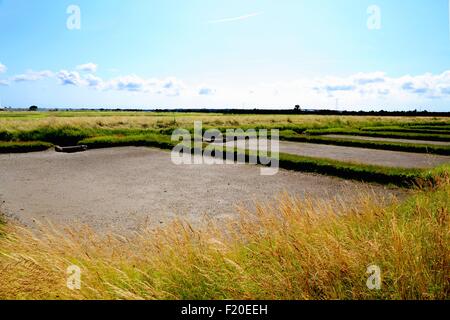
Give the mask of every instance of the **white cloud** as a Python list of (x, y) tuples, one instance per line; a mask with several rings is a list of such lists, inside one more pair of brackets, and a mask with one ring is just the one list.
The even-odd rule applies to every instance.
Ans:
[(5, 80), (0, 80), (0, 86), (8, 86), (9, 84), (9, 82)]
[(3, 64), (0, 62), (0, 74), (3, 73), (5, 73), (7, 71), (7, 67)]
[(124, 91), (139, 92), (143, 92), (148, 91), (149, 81), (135, 75), (127, 75), (129, 76), (124, 76), (112, 79), (106, 85), (107, 89), (114, 90)]
[(97, 71), (98, 67), (99, 66), (93, 63), (85, 63), (87, 64), (78, 65), (76, 68), (78, 71), (91, 73), (95, 73)]
[(99, 89), (102, 89), (104, 86), (103, 78), (102, 80), (101, 78), (91, 74), (87, 74), (84, 79), (86, 80), (87, 86)]
[(337, 95), (348, 94), (362, 97), (370, 95), (375, 96), (384, 97), (389, 95), (399, 97), (409, 96), (430, 99), (442, 98), (447, 96), (450, 97), (450, 70), (440, 74), (434, 75), (430, 73), (414, 76), (408, 75), (396, 78), (388, 76), (382, 72), (370, 73), (360, 73), (346, 77), (327, 77), (313, 81), (313, 88), (317, 93), (326, 95), (329, 97), (333, 97)]
[(88, 82), (84, 79), (82, 78), (78, 72), (74, 71), (61, 70), (57, 75), (57, 76), (60, 81), (62, 85), (67, 85), (82, 86), (87, 85)]
[(244, 20), (261, 15), (264, 12), (254, 12), (256, 13), (252, 13), (240, 16), (234, 17), (225, 18), (216, 20), (211, 20), (206, 23), (211, 24), (213, 24), (230, 22)]
[(25, 73), (12, 77), (12, 81), (17, 82), (36, 81), (52, 77), (54, 76), (53, 72), (49, 71), (50, 70), (36, 71), (30, 70)]
[(359, 85), (364, 85), (378, 83), (384, 83), (386, 79), (385, 73), (381, 72), (376, 72), (374, 73), (359, 73), (352, 76), (354, 82)]
[(148, 79), (144, 78), (134, 75), (129, 75), (112, 79), (104, 83), (104, 89), (121, 91), (138, 92), (146, 93), (157, 94), (173, 97), (181, 95), (182, 91), (186, 90), (186, 85), (181, 81), (174, 77), (171, 77), (163, 79), (150, 78)]

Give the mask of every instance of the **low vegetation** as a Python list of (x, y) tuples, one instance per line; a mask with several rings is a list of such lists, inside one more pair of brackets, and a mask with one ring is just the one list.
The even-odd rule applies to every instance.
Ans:
[(162, 149), (172, 149), (175, 145), (170, 136), (163, 135), (157, 134), (148, 134), (146, 135), (115, 136), (103, 136), (81, 140), (79, 143), (87, 146), (91, 149), (108, 148), (114, 147), (133, 146), (138, 146), (154, 147)]
[(5, 153), (24, 153), (31, 152), (44, 151), (52, 147), (52, 144), (45, 142), (36, 141), (32, 142), (4, 142), (0, 141), (0, 154)]
[[(432, 189), (417, 190), (407, 201), (388, 204), (372, 194), (362, 194), (354, 206), (343, 205), (338, 199), (334, 203), (281, 197), (278, 203), (258, 205), (254, 211), (241, 211), (239, 218), (226, 222), (206, 221), (204, 225), (196, 228), (183, 221), (174, 222), (171, 226), (153, 231), (146, 229), (128, 237), (98, 234), (87, 228), (61, 230), (53, 227), (34, 232), (12, 225), (1, 226), (6, 236), (0, 239), (0, 299), (425, 299), (448, 299), (450, 292), (449, 278), (450, 238), (449, 226), (450, 184), (447, 168), (442, 168), (441, 181)], [(81, 267), (81, 290), (69, 290), (66, 285), (67, 269), (71, 264)], [(366, 284), (368, 267), (375, 265), (381, 269), (381, 290), (369, 290)]]
[(397, 142), (379, 141), (374, 141), (353, 139), (349, 136), (348, 138), (339, 138), (319, 136), (300, 135), (291, 131), (282, 131), (279, 137), (283, 140), (296, 142), (320, 144), (341, 146), (354, 147), (373, 149), (396, 151), (418, 153), (442, 155), (450, 155), (450, 146), (445, 146), (426, 144), (418, 144)]
[(377, 132), (398, 132), (411, 133), (432, 134), (436, 134), (440, 135), (443, 134), (447, 135), (450, 134), (450, 127), (413, 127), (387, 126), (384, 126), (380, 127), (370, 127), (362, 128), (362, 131)]
[(442, 134), (413, 133), (409, 132), (400, 132), (378, 131), (365, 131), (353, 129), (341, 129), (339, 128), (335, 129), (317, 129), (307, 130), (305, 133), (309, 135), (331, 135), (335, 134), (344, 135), (365, 136), (372, 137), (388, 138), (407, 139), (411, 139), (429, 141), (439, 141), (450, 142), (450, 135)]

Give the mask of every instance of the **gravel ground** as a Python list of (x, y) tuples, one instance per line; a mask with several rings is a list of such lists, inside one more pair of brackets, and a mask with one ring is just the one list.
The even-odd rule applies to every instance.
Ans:
[[(392, 151), (338, 146), (307, 143), (303, 143), (280, 141), (280, 152), (285, 153), (320, 158), (325, 158), (342, 161), (390, 167), (417, 168), (432, 168), (442, 164), (450, 162), (450, 156), (443, 156), (427, 154), (413, 153)], [(232, 147), (235, 142), (228, 142), (226, 147)]]
[(98, 230), (121, 232), (133, 231), (143, 223), (153, 226), (165, 224), (175, 218), (186, 218), (195, 223), (205, 214), (217, 218), (229, 217), (236, 213), (236, 205), (247, 207), (254, 207), (254, 201), (269, 202), (284, 192), (301, 197), (306, 195), (325, 200), (336, 197), (343, 201), (351, 202), (359, 191), (369, 191), (388, 198), (392, 195), (403, 196), (405, 191), (343, 180), (325, 176), (280, 170), (276, 176), (260, 176), (260, 167), (242, 164), (222, 165), (186, 165), (176, 166), (171, 162), (170, 153), (155, 149), (127, 147), (121, 148), (95, 150), (74, 154), (63, 154), (50, 151), (26, 154), (0, 155), (0, 211), (9, 217), (29, 226), (34, 226), (36, 222), (51, 222), (58, 225), (86, 224)]
[(359, 140), (374, 141), (395, 142), (403, 143), (420, 144), (431, 145), (450, 146), (450, 142), (440, 141), (432, 141), (404, 139), (387, 138), (373, 137), (362, 136), (340, 135), (324, 135), (324, 137), (336, 138), (343, 139), (352, 139)]

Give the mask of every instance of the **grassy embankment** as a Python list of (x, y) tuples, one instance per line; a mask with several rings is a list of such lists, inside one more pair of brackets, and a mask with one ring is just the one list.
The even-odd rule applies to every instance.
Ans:
[(320, 144), (341, 146), (362, 148), (406, 152), (431, 154), (442, 155), (450, 155), (450, 146), (446, 146), (426, 144), (407, 143), (400, 142), (378, 141), (352, 139), (349, 135), (349, 138), (339, 138), (320, 136), (315, 136), (300, 134), (293, 131), (280, 131), (280, 139), (282, 140), (296, 142)]
[(437, 141), (450, 142), (450, 135), (446, 134), (433, 134), (423, 133), (401, 132), (377, 131), (366, 131), (354, 129), (348, 129), (332, 128), (330, 129), (317, 129), (307, 130), (304, 134), (313, 135), (336, 135), (334, 134), (343, 135), (365, 136), (372, 137), (387, 138), (404, 139), (408, 139), (430, 141)]
[(5, 153), (18, 153), (31, 152), (44, 151), (52, 147), (52, 144), (44, 142), (36, 141), (38, 142), (0, 142), (0, 154)]
[(402, 126), (404, 127), (396, 126), (382, 126), (380, 127), (366, 127), (361, 129), (362, 131), (377, 132), (400, 132), (409, 133), (432, 134), (436, 134), (440, 135), (442, 134), (446, 135), (450, 134), (450, 127), (432, 127), (434, 128), (426, 127), (414, 127)]
[[(156, 231), (143, 230), (129, 237), (99, 234), (84, 228), (59, 231), (54, 228), (44, 228), (38, 235), (12, 225), (2, 226), (6, 236), (0, 238), (0, 299), (450, 299), (449, 271), (450, 253), (449, 211), (450, 205), (450, 185), (448, 168), (442, 168), (439, 182), (434, 188), (417, 191), (406, 202), (387, 205), (372, 195), (361, 195), (358, 203), (351, 206), (339, 202), (327, 203), (283, 198), (276, 204), (259, 206), (252, 212), (240, 212), (240, 217), (226, 223), (209, 222), (203, 227), (194, 228), (186, 222), (176, 222), (172, 225)], [(81, 268), (81, 290), (70, 291), (66, 286), (66, 268), (73, 264)], [(366, 272), (371, 264), (381, 268), (382, 290), (369, 290), (365, 284), (369, 276)]]
[[(441, 145), (427, 144), (426, 141), (441, 141), (450, 142), (450, 135), (446, 134), (450, 132), (450, 126), (438, 127), (444, 129), (442, 131), (422, 129), (413, 126), (413, 123), (406, 123), (403, 127), (383, 126), (375, 127), (347, 128), (330, 128), (312, 129), (308, 126), (290, 125), (281, 125), (273, 127), (269, 126), (258, 126), (254, 128), (247, 126), (242, 127), (243, 130), (252, 129), (280, 129), (280, 139), (287, 141), (342, 146), (383, 150), (441, 155), (450, 155), (450, 146)], [(385, 138), (417, 139), (425, 141), (422, 143), (384, 141), (353, 139), (351, 135)], [(348, 135), (348, 138), (328, 137), (327, 134), (337, 134)], [(224, 133), (229, 128), (222, 127), (217, 129)], [(418, 129), (409, 129), (410, 127)]]

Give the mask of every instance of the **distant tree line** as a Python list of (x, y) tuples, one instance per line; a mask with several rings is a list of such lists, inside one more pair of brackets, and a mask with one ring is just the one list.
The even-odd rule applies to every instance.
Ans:
[(0, 111), (9, 111), (13, 110), (20, 111), (37, 111), (38, 109), (41, 111), (86, 111), (115, 112), (148, 112), (171, 113), (218, 113), (227, 114), (248, 115), (252, 114), (263, 115), (330, 115), (353, 116), (388, 116), (409, 117), (413, 116), (418, 117), (450, 117), (450, 112), (434, 112), (413, 110), (411, 111), (387, 111), (383, 110), (377, 111), (344, 111), (325, 109), (321, 110), (317, 109), (306, 109), (297, 105), (292, 109), (238, 109), (234, 108), (224, 109), (210, 109), (206, 108), (202, 109), (187, 109), (183, 108), (173, 109), (123, 109), (119, 108), (113, 109), (100, 108), (92, 109), (72, 109), (68, 108), (64, 109), (41, 109), (36, 106), (32, 106), (27, 109), (0, 108)]
[(158, 112), (171, 112), (204, 113), (242, 114), (243, 115), (255, 114), (264, 115), (331, 115), (354, 116), (396, 116), (403, 117), (401, 116), (431, 117), (450, 117), (450, 112), (437, 112), (419, 111), (415, 110), (411, 111), (387, 111), (383, 110), (379, 111), (347, 111), (329, 110), (303, 109), (298, 106), (291, 110), (269, 109), (215, 109), (182, 109), (170, 110), (168, 109), (152, 110)]

